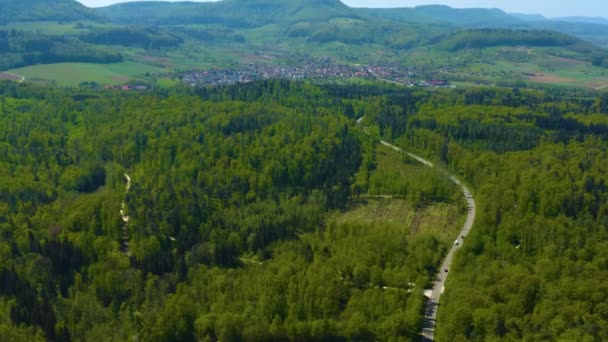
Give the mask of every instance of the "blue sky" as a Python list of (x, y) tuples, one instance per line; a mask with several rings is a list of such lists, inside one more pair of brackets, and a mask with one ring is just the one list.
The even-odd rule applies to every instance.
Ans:
[[(565, 0), (433, 0), (429, 1), (425, 0), (342, 0), (345, 4), (355, 7), (409, 7), (427, 4), (443, 4), (459, 8), (473, 7), (500, 8), (508, 12), (515, 13), (541, 14), (549, 17), (564, 16), (600, 16), (608, 18), (608, 0), (581, 0), (577, 1)], [(88, 6), (94, 7), (101, 6), (124, 1), (110, 0), (78, 0)]]

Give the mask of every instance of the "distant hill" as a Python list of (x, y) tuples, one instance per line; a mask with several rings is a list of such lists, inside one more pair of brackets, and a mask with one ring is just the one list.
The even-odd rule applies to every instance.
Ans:
[(521, 20), (499, 9), (489, 9), (479, 8), (459, 9), (441, 5), (431, 5), (409, 8), (386, 8), (378, 9), (376, 8), (360, 9), (362, 12), (372, 16), (389, 19), (408, 22), (429, 23), (448, 23), (456, 26), (477, 27), (500, 27), (517, 24), (522, 24)]
[(4, 24), (13, 22), (36, 21), (67, 21), (90, 20), (95, 20), (99, 18), (92, 9), (87, 8), (76, 0), (0, 0), (0, 24)]
[(469, 30), (456, 31), (442, 37), (433, 43), (432, 46), (441, 50), (448, 51), (454, 53), (464, 50), (473, 49), (482, 49), (498, 47), (554, 48), (560, 50), (553, 50), (549, 55), (572, 58), (571, 59), (589, 62), (593, 65), (601, 67), (608, 67), (608, 51), (575, 37), (554, 31), (534, 30), (485, 29), (467, 29)]
[(548, 19), (543, 16), (539, 14), (528, 14), (512, 13), (508, 13), (512, 16), (518, 19), (531, 22), (534, 21), (545, 21)]
[[(441, 5), (420, 6), (411, 8), (350, 8), (338, 0), (224, 0), (217, 2), (188, 2), (148, 1), (128, 2), (94, 9), (95, 13), (115, 23), (145, 25), (216, 24), (234, 28), (247, 28), (258, 27), (270, 24), (279, 24), (281, 32), (286, 32), (292, 37), (309, 37), (314, 41), (331, 41), (333, 36), (339, 36), (337, 40), (344, 43), (365, 42), (379, 39), (378, 35), (384, 37), (390, 45), (403, 46), (410, 46), (414, 43), (423, 41), (425, 29), (421, 29), (417, 34), (408, 29), (408, 24), (423, 25), (434, 25), (426, 31), (437, 32), (437, 28), (448, 30), (460, 28), (497, 28), (520, 29), (553, 30), (569, 34), (600, 44), (605, 32), (590, 24), (578, 24), (550, 21), (541, 16), (511, 15), (499, 9), (489, 9), (479, 8), (459, 9)], [(360, 25), (352, 27), (345, 27), (329, 24), (330, 20), (338, 18), (361, 19)], [(400, 32), (404, 27), (408, 32), (408, 37), (396, 37), (390, 32)]]
[(557, 18), (551, 18), (551, 20), (556, 21), (566, 22), (573, 23), (600, 24), (598, 25), (608, 25), (608, 19), (607, 19), (600, 17), (561, 17)]
[(221, 24), (231, 27), (253, 27), (279, 22), (283, 23), (309, 21), (326, 21), (333, 18), (358, 18), (356, 12), (338, 0), (225, 0), (218, 2), (201, 3), (187, 2), (138, 2), (124, 3), (96, 9), (97, 13), (116, 23), (163, 24)]
[[(430, 48), (445, 54), (462, 50), (482, 49), (500, 46), (565, 48), (574, 58), (603, 66), (608, 65), (606, 52), (580, 39), (600, 45), (608, 34), (608, 25), (555, 21), (536, 16), (511, 15), (499, 9), (458, 9), (439, 5), (386, 9), (350, 8), (338, 0), (224, 0), (217, 2), (183, 2), (151, 1), (131, 2), (90, 9), (73, 0), (0, 0), (0, 17), (4, 22), (19, 21), (52, 21), (101, 20), (117, 24), (102, 28), (91, 24), (89, 31), (76, 35), (66, 42), (61, 35), (49, 40), (44, 47), (33, 38), (27, 35), (28, 44), (21, 44), (19, 49), (0, 55), (0, 59), (5, 65), (22, 64), (34, 64), (58, 59), (80, 60), (79, 48), (71, 48), (68, 54), (60, 54), (58, 46), (87, 47), (98, 60), (114, 60), (115, 55), (105, 56), (117, 45), (151, 50), (165, 48), (176, 48), (189, 39), (215, 43), (219, 46), (225, 43), (246, 44), (258, 48), (274, 43), (287, 50), (297, 47), (304, 50), (327, 44), (333, 49), (341, 48), (340, 54), (352, 61), (371, 55), (376, 51), (387, 51), (396, 55), (404, 51), (418, 49), (425, 51)], [(19, 43), (12, 41), (3, 44), (10, 47)]]
[(516, 30), (518, 31), (503, 29), (472, 29), (463, 31), (451, 33), (442, 39), (437, 46), (445, 50), (454, 51), (471, 48), (481, 48), (501, 46), (523, 46), (546, 47), (564, 47), (574, 49), (578, 51), (586, 48), (591, 49), (590, 43), (585, 43), (574, 37), (553, 31), (531, 30)]
[(550, 30), (572, 35), (602, 47), (608, 47), (608, 25), (604, 25), (604, 18), (573, 17), (565, 18), (548, 19), (540, 15), (516, 14), (510, 14), (498, 9), (471, 8), (465, 9), (458, 9), (445, 6), (432, 5), (408, 8), (374, 9), (360, 9), (361, 13), (376, 17), (404, 22), (429, 23), (460, 28), (500, 28), (522, 30)]

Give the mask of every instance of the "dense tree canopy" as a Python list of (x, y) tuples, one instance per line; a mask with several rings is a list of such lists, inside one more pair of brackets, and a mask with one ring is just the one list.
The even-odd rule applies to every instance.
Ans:
[[(606, 244), (608, 181), (605, 176), (607, 127), (605, 97), (514, 89), (482, 89), (426, 91), (385, 86), (343, 86), (269, 81), (223, 88), (179, 88), (142, 93), (45, 88), (6, 82), (0, 86), (0, 332), (12, 340), (231, 340), (415, 340), (421, 327), (425, 301), (421, 291), (430, 285), (449, 244), (432, 231), (412, 235), (399, 225), (338, 221), (329, 212), (346, 209), (350, 199), (378, 195), (398, 196), (415, 207), (431, 201), (457, 202), (458, 192), (441, 171), (394, 167), (381, 169), (375, 141), (380, 136), (427, 156), (464, 177), (474, 190), (479, 205), (476, 226), (458, 254), (438, 316), (438, 340), (522, 339), (527, 340), (578, 339), (606, 339)], [(129, 219), (126, 224), (119, 214), (122, 202)], [(125, 189), (125, 173), (132, 179), (128, 193)]]
[[(389, 96), (380, 101), (387, 110), (378, 110), (373, 118), (383, 136), (399, 139), (404, 146), (433, 156), (467, 179), (477, 189), (478, 215), (475, 228), (458, 255), (439, 314), (437, 339), (442, 341), (507, 339), (512, 340), (603, 340), (607, 338), (605, 303), (608, 293), (604, 280), (608, 275), (606, 260), (608, 181), (605, 171), (607, 161), (608, 122), (603, 105), (605, 94), (589, 100), (556, 96), (541, 92), (521, 90), (476, 89), (411, 95), (406, 102), (396, 96)], [(420, 98), (413, 111), (409, 107), (416, 97)]]
[[(0, 92), (0, 188), (0, 230), (3, 236), (0, 291), (5, 335), (28, 340), (43, 338), (62, 340), (126, 340), (135, 335), (145, 340), (325, 340), (414, 338), (420, 327), (424, 301), (420, 291), (430, 282), (447, 244), (430, 232), (411, 236), (397, 226), (368, 223), (342, 223), (326, 218), (330, 210), (343, 209), (352, 193), (380, 191), (408, 196), (414, 204), (424, 200), (451, 201), (455, 190), (449, 185), (436, 186), (433, 181), (444, 176), (419, 172), (397, 187), (375, 170), (374, 141), (352, 125), (352, 115), (365, 101), (345, 102), (316, 86), (279, 80), (219, 89), (178, 89), (146, 94), (43, 88), (3, 83)], [(124, 200), (128, 223), (122, 222), (119, 213)], [(130, 190), (125, 192), (125, 173), (131, 178)]]
[(0, 29), (0, 70), (4, 70), (24, 66), (37, 64), (67, 62), (109, 63), (122, 61), (123, 57), (121, 54), (106, 48), (90, 44), (71, 36), (64, 37), (47, 35), (43, 33), (32, 33), (24, 31), (10, 30), (4, 30)]

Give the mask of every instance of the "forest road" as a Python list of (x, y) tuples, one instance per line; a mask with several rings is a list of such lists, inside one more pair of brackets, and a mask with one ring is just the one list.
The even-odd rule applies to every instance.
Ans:
[(131, 179), (129, 175), (125, 173), (124, 176), (126, 181), (125, 194), (125, 199), (121, 204), (120, 215), (123, 222), (121, 241), (121, 251), (127, 255), (130, 255), (129, 237), (127, 227), (130, 219), (126, 211), (126, 196), (130, 190), (131, 184)]
[[(451, 181), (460, 187), (467, 202), (468, 210), (465, 222), (458, 236), (449, 252), (443, 262), (439, 270), (435, 281), (432, 288), (425, 293), (429, 299), (426, 306), (423, 324), (423, 329), (420, 335), (422, 342), (433, 341), (435, 329), (437, 309), (441, 294), (444, 292), (446, 282), (453, 259), (455, 253), (462, 245), (466, 237), (469, 233), (473, 225), (476, 213), (476, 207), (475, 202), (468, 188), (459, 181), (454, 175), (448, 174)], [(404, 153), (412, 158), (429, 167), (434, 167), (434, 164), (427, 160), (411, 153), (404, 151), (400, 148), (385, 141), (381, 140), (381, 144), (401, 153)]]

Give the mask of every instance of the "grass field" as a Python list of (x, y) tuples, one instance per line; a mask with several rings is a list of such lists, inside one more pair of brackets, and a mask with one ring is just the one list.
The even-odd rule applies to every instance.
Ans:
[(9, 72), (25, 76), (27, 80), (32, 82), (53, 83), (64, 86), (75, 86), (81, 83), (93, 81), (103, 85), (109, 85), (122, 84), (147, 73), (165, 73), (170, 72), (170, 70), (146, 64), (133, 62), (121, 62), (123, 63), (107, 64), (73, 63), (65, 63), (38, 65), (11, 70)]
[(393, 225), (403, 230), (404, 234), (413, 235), (422, 232), (430, 232), (434, 233), (443, 241), (448, 243), (456, 237), (462, 221), (462, 217), (458, 212), (457, 204), (439, 203), (429, 203), (420, 207), (414, 207), (404, 199), (390, 198), (374, 199), (370, 198), (352, 202), (346, 212), (336, 213), (333, 217), (337, 223), (356, 222), (361, 223)]
[[(377, 168), (370, 173), (368, 193), (372, 195), (403, 195), (408, 192), (406, 188), (413, 188), (413, 185), (421, 185), (430, 183), (429, 177), (437, 174), (437, 171), (426, 167), (411, 158), (386, 147), (379, 145), (376, 151), (376, 158)], [(446, 181), (452, 192), (457, 194), (458, 190), (453, 184)]]
[[(525, 82), (574, 87), (582, 87), (594, 89), (601, 89), (608, 86), (608, 69), (594, 66), (589, 62), (569, 58), (554, 56), (555, 51), (547, 51), (540, 49), (518, 49), (514, 48), (508, 51), (504, 48), (496, 51), (496, 59), (491, 61), (487, 58), (476, 63), (469, 64), (463, 71), (477, 75), (492, 83), (507, 80), (520, 80)], [(516, 52), (520, 50), (525, 50), (524, 56), (519, 61), (509, 60), (503, 54)]]
[(92, 28), (103, 28), (112, 27), (112, 24), (102, 24), (83, 21), (80, 26), (73, 23), (43, 22), (24, 22), (10, 23), (6, 25), (0, 25), (0, 28), (7, 29), (13, 29), (21, 31), (34, 32), (43, 32), (44, 34), (55, 35), (73, 35), (85, 32)]
[(181, 84), (181, 80), (177, 79), (165, 78), (160, 78), (156, 80), (156, 85), (162, 88), (171, 88), (177, 86), (180, 82)]

